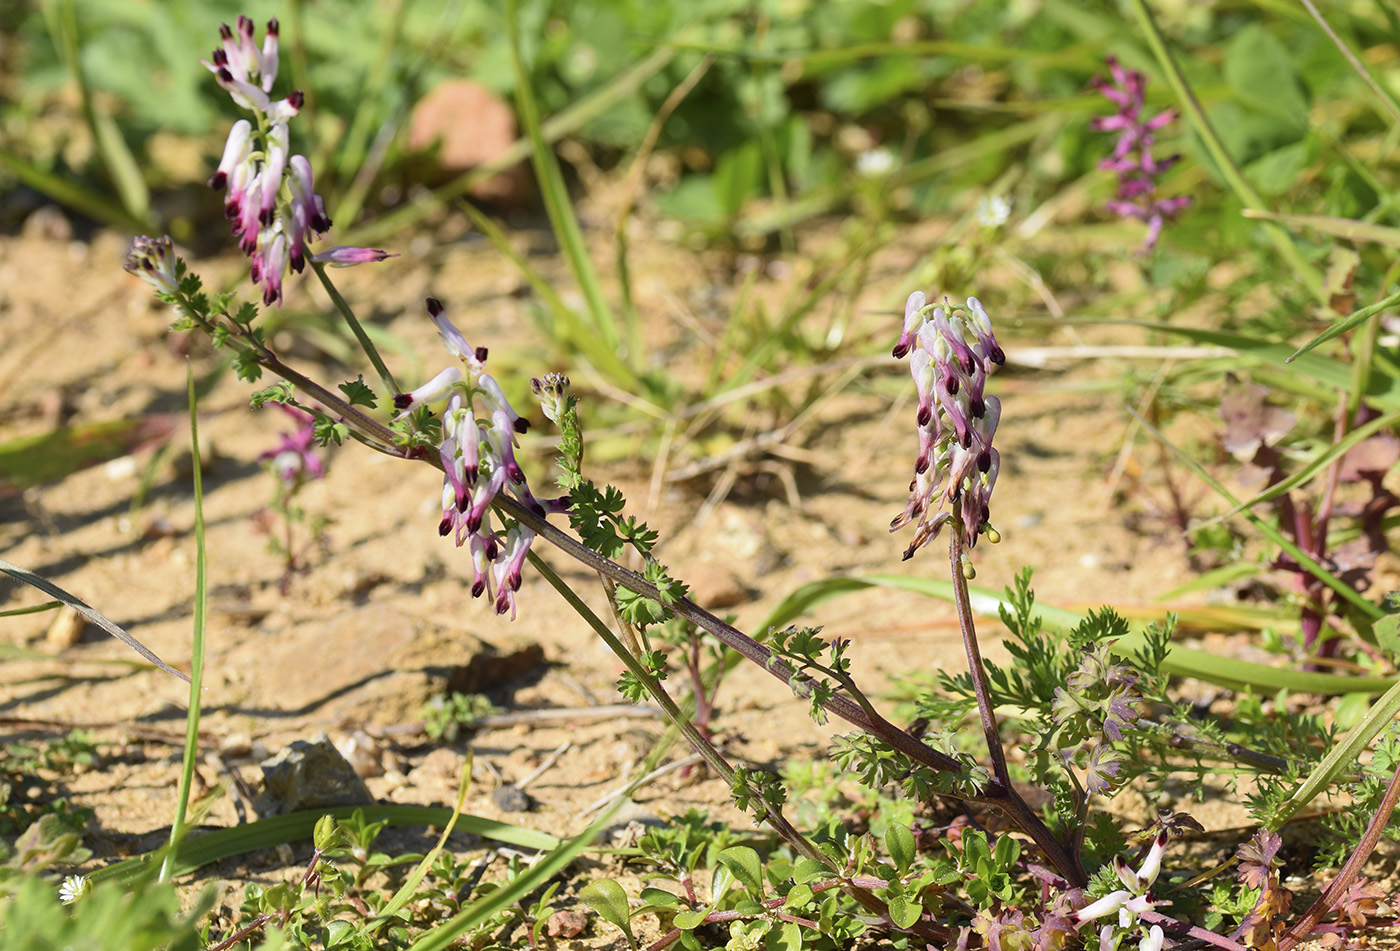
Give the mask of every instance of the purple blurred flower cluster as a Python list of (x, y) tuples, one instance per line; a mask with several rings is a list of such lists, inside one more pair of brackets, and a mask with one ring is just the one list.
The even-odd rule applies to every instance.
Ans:
[[(307, 236), (324, 234), (331, 226), (322, 197), (314, 191), (313, 170), (305, 156), (290, 154), (289, 122), (303, 105), (303, 94), (297, 90), (279, 101), (269, 97), (278, 73), (279, 32), (277, 19), (269, 20), (261, 48), (254, 41), (254, 23), (246, 16), (238, 17), (236, 31), (225, 24), (220, 27), (221, 44), (209, 60), (201, 60), (237, 105), (254, 113), (256, 125), (245, 119), (235, 122), (229, 134), (220, 164), (208, 183), (215, 189), (225, 189), (225, 211), (243, 253), (250, 258), (252, 282), (262, 285), (265, 305), (281, 304), (283, 278), (288, 267), (299, 273), (305, 266)], [(375, 249), (336, 247), (311, 257), (316, 261), (342, 265), (382, 260), (391, 255)]]
[(394, 397), (400, 420), (422, 404), (448, 399), (442, 418), (443, 438), (438, 451), (445, 472), (439, 535), (453, 535), (457, 546), (468, 544), (474, 566), (473, 597), (493, 596), (496, 613), (516, 615), (515, 592), (520, 588), (522, 567), (535, 533), (521, 524), (500, 532), (491, 529), (489, 508), (499, 492), (506, 488), (521, 503), (540, 515), (567, 510), (568, 497), (541, 501), (534, 498), (514, 454), (518, 435), (528, 431), (529, 422), (514, 411), (497, 381), (485, 371), (487, 348), (472, 348), (458, 328), (449, 320), (440, 301), (429, 298), (426, 305), (447, 350), (461, 363), (449, 366), (416, 390)]
[[(911, 371), (918, 393), (919, 452), (907, 507), (891, 524), (892, 532), (917, 519), (914, 538), (902, 557), (909, 559), (919, 547), (933, 539), (953, 514), (941, 507), (944, 499), (959, 506), (969, 547), (975, 545), (979, 533), (991, 533), (989, 503), (999, 470), (999, 455), (991, 443), (1002, 411), (998, 398), (983, 395), (991, 365), (1003, 365), (1006, 357), (996, 342), (986, 310), (976, 298), (968, 298), (966, 308), (929, 305), (923, 292), (915, 292), (907, 299), (903, 331), (893, 353), (899, 359), (911, 353)], [(943, 499), (933, 500), (941, 488)]]
[(1148, 253), (1154, 248), (1166, 220), (1173, 217), (1191, 203), (1190, 195), (1161, 199), (1156, 197), (1157, 178), (1180, 159), (1180, 154), (1157, 160), (1151, 150), (1156, 132), (1176, 119), (1176, 110), (1168, 109), (1147, 120), (1143, 119), (1145, 79), (1141, 72), (1125, 70), (1114, 57), (1106, 59), (1113, 76), (1113, 83), (1096, 77), (1091, 84), (1118, 108), (1114, 115), (1092, 119), (1089, 127), (1095, 131), (1119, 133), (1111, 156), (1101, 161), (1098, 167), (1117, 173), (1119, 180), (1116, 199), (1106, 204), (1108, 210), (1122, 217), (1145, 221), (1149, 228), (1139, 253)]
[(280, 403), (276, 405), (296, 423), (295, 431), (280, 433), (280, 443), (261, 454), (257, 459), (261, 462), (270, 461), (272, 468), (285, 485), (293, 485), (301, 479), (313, 480), (322, 478), (325, 473), (324, 463), (314, 451), (315, 441), (315, 416), (298, 408)]

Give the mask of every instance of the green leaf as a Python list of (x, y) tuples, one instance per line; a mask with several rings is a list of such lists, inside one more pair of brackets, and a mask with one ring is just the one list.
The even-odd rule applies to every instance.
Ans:
[(630, 945), (635, 946), (635, 940), (630, 928), (630, 907), (626, 893), (618, 883), (610, 879), (599, 879), (591, 882), (579, 891), (579, 898), (603, 918), (621, 930), (627, 937)]
[(722, 851), (717, 857), (718, 861), (725, 866), (750, 895), (761, 897), (764, 891), (761, 859), (754, 849), (744, 846), (735, 846)]
[(679, 896), (669, 891), (654, 887), (644, 887), (639, 896), (647, 906), (656, 907), (674, 907), (680, 904)]
[(677, 913), (673, 919), (673, 925), (677, 928), (687, 931), (699, 926), (712, 909), (702, 908), (703, 909), (690, 910)]
[(1392, 655), (1392, 661), (1400, 652), (1400, 615), (1388, 615), (1374, 622), (1373, 631), (1381, 649)]
[(920, 918), (922, 914), (922, 907), (916, 902), (911, 902), (907, 896), (901, 894), (891, 898), (888, 904), (888, 908), (891, 920), (900, 928), (911, 928)]
[(800, 926), (794, 922), (783, 922), (778, 930), (770, 930), (767, 934), (765, 940), (765, 948), (769, 951), (802, 951), (804, 946)]
[(1295, 142), (1270, 152), (1246, 166), (1244, 172), (1262, 195), (1269, 197), (1282, 195), (1295, 185), (1310, 160), (1308, 142)]
[(373, 409), (377, 404), (377, 399), (372, 389), (364, 383), (363, 375), (359, 375), (355, 381), (349, 381), (339, 384), (339, 389), (345, 393), (352, 406), (361, 405)]
[(832, 870), (824, 863), (816, 859), (802, 859), (794, 868), (791, 877), (794, 882), (801, 884), (828, 877), (832, 874)]
[(891, 822), (887, 828), (884, 839), (887, 851), (901, 875), (906, 874), (911, 866), (917, 854), (915, 838), (909, 828), (898, 822)]
[(1236, 98), (1257, 111), (1286, 120), (1301, 128), (1305, 123), (1308, 112), (1308, 103), (1295, 68), (1295, 57), (1273, 36), (1260, 25), (1250, 25), (1237, 34), (1226, 51), (1224, 70), (1225, 78)]

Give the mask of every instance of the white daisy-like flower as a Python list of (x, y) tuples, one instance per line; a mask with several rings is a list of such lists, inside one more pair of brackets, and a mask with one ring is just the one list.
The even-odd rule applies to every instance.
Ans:
[(885, 175), (893, 168), (895, 159), (893, 154), (889, 149), (878, 146), (858, 154), (856, 161), (856, 169), (862, 175), (868, 177), (880, 177)]
[(82, 897), (88, 892), (90, 884), (87, 878), (81, 875), (74, 875), (63, 878), (59, 888), (59, 898), (65, 904), (71, 903)]
[(982, 197), (979, 201), (974, 212), (974, 218), (981, 227), (994, 229), (1004, 225), (1009, 218), (1012, 204), (1005, 195), (996, 194)]

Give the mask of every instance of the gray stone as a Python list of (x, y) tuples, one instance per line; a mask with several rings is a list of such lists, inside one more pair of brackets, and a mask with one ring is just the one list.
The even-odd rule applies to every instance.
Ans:
[(264, 790), (256, 799), (254, 807), (259, 816), (264, 818), (302, 810), (338, 806), (372, 805), (374, 800), (364, 782), (338, 750), (325, 733), (320, 733), (310, 741), (295, 741), (282, 751), (260, 765), (264, 775)]

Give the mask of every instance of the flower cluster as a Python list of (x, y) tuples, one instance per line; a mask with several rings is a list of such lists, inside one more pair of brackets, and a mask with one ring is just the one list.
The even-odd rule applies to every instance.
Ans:
[(999, 470), (999, 453), (991, 445), (1002, 411), (997, 397), (983, 395), (991, 365), (1003, 365), (1006, 357), (996, 342), (986, 310), (976, 298), (968, 298), (966, 308), (950, 305), (946, 308), (929, 304), (923, 292), (915, 292), (907, 299), (903, 331), (893, 353), (897, 359), (912, 353), (911, 370), (918, 392), (919, 453), (906, 510), (891, 523), (892, 532), (917, 519), (914, 538), (902, 557), (909, 559), (919, 547), (931, 540), (954, 515), (933, 499), (939, 490), (960, 514), (969, 546), (974, 545), (980, 532), (995, 541), (999, 538), (989, 524), (989, 503)]
[[(324, 234), (331, 226), (322, 197), (315, 192), (312, 168), (306, 156), (290, 154), (289, 122), (303, 106), (303, 94), (296, 90), (280, 101), (269, 98), (278, 72), (279, 29), (277, 19), (269, 20), (261, 48), (255, 42), (253, 21), (240, 15), (236, 30), (221, 24), (221, 45), (208, 60), (201, 60), (238, 106), (254, 113), (257, 126), (245, 119), (233, 123), (220, 163), (209, 183), (212, 188), (225, 190), (225, 211), (243, 253), (250, 257), (252, 282), (262, 285), (265, 305), (281, 304), (283, 278), (288, 266), (299, 274), (305, 266), (307, 236)], [(312, 260), (344, 266), (392, 256), (377, 249), (336, 247), (312, 256)]]
[[(1131, 870), (1121, 855), (1114, 858), (1114, 870), (1124, 887), (1108, 894), (1075, 912), (1072, 919), (1078, 926), (1116, 912), (1120, 928), (1127, 929), (1136, 925), (1140, 915), (1160, 905), (1171, 904), (1153, 897), (1150, 891), (1160, 872), (1168, 836), (1165, 830), (1156, 836), (1139, 869)], [(1138, 951), (1161, 951), (1165, 938), (1161, 925), (1153, 924), (1150, 929), (1144, 928)], [(1100, 931), (1100, 947), (1112, 947), (1112, 925), (1105, 925)]]
[(1162, 199), (1156, 197), (1157, 177), (1178, 161), (1180, 154), (1158, 160), (1151, 151), (1156, 132), (1176, 119), (1175, 109), (1168, 109), (1147, 120), (1143, 119), (1145, 80), (1141, 72), (1125, 70), (1114, 57), (1107, 59), (1113, 78), (1113, 83), (1097, 77), (1091, 84), (1118, 107), (1115, 115), (1093, 119), (1090, 126), (1094, 131), (1118, 133), (1118, 139), (1110, 157), (1100, 161), (1100, 168), (1115, 172), (1119, 180), (1116, 199), (1105, 205), (1109, 211), (1120, 216), (1148, 222), (1148, 232), (1140, 251), (1145, 254), (1154, 248), (1166, 219), (1173, 217), (1192, 202), (1188, 195)]
[[(529, 423), (510, 406), (498, 382), (485, 371), (487, 348), (472, 348), (458, 328), (449, 320), (440, 301), (429, 298), (426, 305), (447, 350), (460, 360), (460, 366), (449, 366), (418, 389), (394, 397), (400, 420), (422, 405), (446, 398), (439, 452), (444, 474), (440, 536), (453, 535), (457, 546), (468, 544), (474, 567), (473, 597), (493, 596), (496, 613), (516, 615), (515, 592), (519, 589), (524, 560), (536, 533), (523, 525), (513, 525), (501, 532), (491, 529), (489, 508), (503, 488), (540, 516), (567, 510), (568, 499), (536, 500), (514, 455), (518, 435), (528, 431)], [(477, 398), (481, 399), (481, 418), (477, 411)]]
[(324, 464), (314, 450), (315, 440), (315, 417), (301, 409), (281, 403), (276, 405), (294, 421), (297, 427), (294, 431), (281, 433), (279, 444), (259, 455), (258, 461), (271, 463), (271, 467), (284, 484), (292, 485), (303, 479), (310, 480), (321, 479), (325, 474)]

